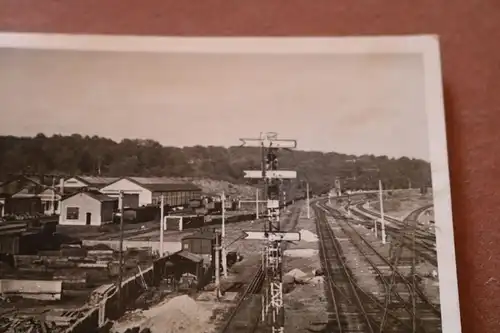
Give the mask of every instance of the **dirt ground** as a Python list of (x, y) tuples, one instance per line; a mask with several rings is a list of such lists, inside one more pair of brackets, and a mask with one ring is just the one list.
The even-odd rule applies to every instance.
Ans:
[[(439, 281), (437, 277), (433, 277), (432, 274), (436, 269), (436, 267), (425, 263), (421, 263), (416, 268), (418, 276), (423, 279), (419, 285), (420, 287), (432, 303), (436, 304), (440, 304), (439, 295)], [(403, 195), (399, 194), (399, 198), (404, 203), (396, 210), (392, 210), (390, 215), (395, 217), (400, 216), (405, 216), (411, 211), (432, 202), (429, 197), (419, 198), (419, 194), (407, 193), (405, 198)], [(364, 238), (368, 240), (377, 251), (387, 258), (389, 257), (390, 242), (384, 245), (381, 243), (380, 236), (376, 239), (373, 232), (359, 225), (358, 231), (360, 231)], [(356, 264), (360, 259), (350, 259), (348, 256), (347, 261), (353, 272), (366, 270), (360, 266)], [(410, 268), (401, 266), (400, 270), (403, 274), (410, 275)], [(392, 271), (387, 267), (385, 267), (380, 269), (389, 275)], [(363, 274), (358, 274), (355, 276), (361, 276), (360, 283), (363, 284), (368, 283), (363, 277), (362, 279)], [(338, 209), (339, 207), (332, 202), (331, 206)]]
[[(325, 327), (328, 321), (328, 304), (325, 295), (325, 287), (323, 283), (323, 277), (315, 277), (313, 272), (321, 267), (318, 251), (319, 245), (317, 241), (308, 242), (303, 240), (294, 244), (290, 244), (285, 252), (284, 263), (284, 274), (291, 273), (295, 275), (303, 275), (296, 278), (303, 284), (295, 284), (291, 291), (284, 295), (285, 309), (285, 332), (301, 333), (311, 331), (319, 331)], [(306, 231), (316, 234), (314, 215), (311, 209), (311, 218), (307, 219), (306, 209), (302, 209), (297, 228), (297, 230)], [(302, 257), (296, 254), (304, 253)], [(293, 256), (289, 255), (293, 252)]]
[[(284, 273), (289, 281), (295, 279), (295, 283), (287, 284), (286, 291), (284, 297), (286, 322), (285, 331), (299, 333), (306, 332), (310, 329), (318, 331), (326, 326), (328, 320), (327, 301), (324, 295), (323, 277), (314, 277), (314, 271), (320, 268), (317, 239), (314, 238), (316, 231), (314, 218), (306, 219), (306, 209), (302, 209), (296, 230), (301, 232), (303, 240), (295, 243), (290, 243), (284, 253)], [(227, 292), (222, 302), (217, 301), (213, 291), (203, 291), (193, 300), (183, 298), (176, 308), (168, 304), (173, 298), (169, 297), (156, 306), (147, 311), (135, 311), (130, 313), (121, 320), (120, 324), (116, 325), (115, 332), (123, 332), (126, 328), (139, 324), (143, 327), (163, 327), (162, 333), (180, 332), (179, 327), (183, 326), (186, 332), (216, 332), (216, 327), (234, 304), (236, 292)], [(264, 229), (264, 220), (244, 222), (226, 225), (226, 241), (228, 245), (228, 251), (236, 251), (243, 256), (243, 260), (237, 263), (228, 270), (229, 278), (220, 280), (223, 288), (235, 282), (249, 282), (261, 260), (261, 250), (265, 243), (261, 241), (241, 240), (242, 231), (258, 231)], [(284, 213), (282, 220), (292, 216), (288, 213)], [(167, 310), (177, 315), (168, 314)], [(166, 326), (171, 330), (165, 331)], [(153, 333), (160, 332), (153, 329)], [(282, 229), (287, 229), (286, 224)]]
[[(57, 232), (81, 239), (92, 240), (114, 240), (119, 238), (120, 233), (118, 224), (110, 224), (102, 227), (94, 226), (77, 226), (57, 225)], [(159, 241), (159, 235), (160, 233), (158, 221), (147, 221), (149, 222), (133, 223), (124, 223), (124, 239), (128, 240), (149, 241)], [(165, 231), (164, 238), (165, 241), (178, 240), (185, 236), (195, 233), (198, 229), (190, 229), (183, 231)], [(245, 214), (245, 211), (226, 211), (226, 217), (230, 217), (236, 215)], [(220, 228), (220, 225), (211, 225), (208, 227)], [(217, 218), (221, 215), (212, 215), (213, 218)]]
[[(214, 291), (202, 291), (196, 295), (196, 300), (183, 298), (180, 306), (172, 307), (169, 303), (177, 294), (168, 295), (164, 296), (160, 303), (148, 310), (137, 310), (129, 312), (115, 324), (113, 332), (122, 333), (128, 328), (136, 326), (149, 327), (156, 333), (155, 329), (164, 328), (160, 333), (193, 332), (216, 332), (216, 325), (220, 323), (224, 316), (234, 304), (237, 293), (227, 291), (221, 301), (217, 301)], [(264, 229), (264, 220), (257, 220), (244, 222), (227, 224), (225, 241), (228, 246), (227, 251), (236, 251), (243, 257), (242, 261), (237, 263), (228, 270), (228, 278), (221, 277), (221, 285), (223, 290), (236, 282), (249, 282), (255, 273), (255, 270), (261, 262), (261, 251), (264, 244), (262, 241), (242, 240), (243, 231), (259, 231)], [(177, 314), (176, 319), (164, 311), (168, 311)], [(184, 327), (184, 331), (180, 330), (180, 326)], [(164, 331), (167, 326), (170, 330)]]
[(214, 331), (214, 322), (216, 318), (213, 314), (214, 308), (222, 307), (224, 304), (209, 300), (197, 301), (187, 295), (172, 294), (167, 296), (158, 304), (146, 310), (140, 310), (130, 311), (118, 321), (113, 324), (112, 333), (123, 333), (129, 328), (140, 327), (140, 329), (149, 328), (152, 333), (174, 333), (187, 332), (208, 333)]
[[(398, 218), (403, 218), (416, 209), (423, 206), (428, 205), (433, 203), (432, 192), (425, 195), (421, 195), (418, 190), (413, 190), (411, 191), (397, 192), (393, 192), (392, 196), (387, 196), (384, 200), (384, 212), (393, 217)], [(373, 210), (380, 210), (380, 206), (378, 202), (373, 202), (371, 206)]]
[[(69, 235), (73, 237), (84, 239), (104, 239), (116, 237), (119, 237), (120, 228), (118, 224), (109, 224), (102, 227), (96, 226), (80, 226), (58, 225), (57, 228), (57, 232), (63, 234)], [(140, 230), (143, 225), (145, 229), (150, 229), (154, 228), (158, 225), (158, 221), (148, 221), (150, 222), (136, 223), (124, 223), (123, 227), (124, 233), (124, 237), (127, 238), (132, 235), (136, 233)]]

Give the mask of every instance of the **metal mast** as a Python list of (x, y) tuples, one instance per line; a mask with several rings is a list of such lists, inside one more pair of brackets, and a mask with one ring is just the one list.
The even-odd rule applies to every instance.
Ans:
[(267, 203), (267, 224), (262, 233), (248, 232), (246, 239), (262, 239), (266, 241), (266, 245), (263, 252), (262, 264), (266, 277), (262, 300), (262, 320), (267, 322), (272, 328), (271, 333), (284, 333), (284, 318), (283, 295), (282, 272), (282, 255), (281, 242), (291, 240), (300, 240), (300, 233), (285, 233), (280, 230), (280, 187), (282, 179), (291, 179), (296, 178), (296, 171), (290, 171), (278, 170), (278, 164), (277, 153), (280, 148), (296, 148), (296, 140), (278, 140), (276, 133), (267, 133), (267, 135), (258, 139), (240, 139), (245, 147), (261, 147), (262, 151), (262, 170), (245, 171), (245, 178), (263, 178), (265, 182), (265, 192)]

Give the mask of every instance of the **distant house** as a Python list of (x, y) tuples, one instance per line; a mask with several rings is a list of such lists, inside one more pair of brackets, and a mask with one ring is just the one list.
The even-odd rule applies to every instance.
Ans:
[(11, 196), (16, 193), (24, 189), (29, 189), (30, 193), (39, 192), (44, 189), (44, 184), (39, 182), (38, 178), (30, 177), (21, 175), (19, 176), (15, 176), (1, 184), (0, 185), (0, 194), (4, 196)]
[(113, 213), (117, 204), (117, 200), (115, 199), (93, 190), (82, 190), (62, 198), (60, 206), (61, 212), (59, 219), (59, 224), (64, 225), (88, 225), (99, 226), (113, 221)]
[(165, 204), (174, 207), (188, 205), (190, 199), (199, 199), (201, 195), (201, 189), (190, 183), (173, 183), (169, 178), (153, 177), (149, 178), (145, 177), (124, 177), (100, 189), (101, 192), (112, 197), (118, 198), (122, 190), (124, 194), (124, 206), (134, 208), (140, 206), (160, 204), (162, 193), (165, 199)]
[[(41, 182), (39, 177), (30, 177), (22, 175), (14, 177), (0, 185), (0, 197), (3, 197), (2, 204), (0, 211), (2, 215), (7, 214), (20, 214), (25, 213), (29, 214), (38, 213), (43, 213), (49, 215), (58, 214), (58, 201), (60, 198), (59, 194), (51, 187)], [(10, 209), (6, 206), (7, 197), (12, 204)], [(41, 200), (41, 208), (38, 208), (39, 202)]]
[(64, 194), (73, 193), (78, 191), (83, 188), (89, 188), (100, 189), (113, 182), (119, 179), (118, 177), (108, 177), (86, 176), (75, 176), (62, 180), (58, 186), (59, 190)]
[(22, 189), (18, 192), (13, 194), (11, 198), (25, 198), (36, 197), (40, 198), (43, 212), (46, 216), (47, 215), (59, 214), (59, 202), (61, 197), (57, 190), (51, 187), (47, 187), (37, 190), (33, 190), (35, 189), (27, 187)]

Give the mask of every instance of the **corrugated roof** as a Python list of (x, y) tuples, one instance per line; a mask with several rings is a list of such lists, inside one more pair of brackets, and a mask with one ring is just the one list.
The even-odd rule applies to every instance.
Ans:
[(39, 182), (36, 178), (22, 175), (18, 175), (13, 177), (3, 183), (0, 184), (0, 193), (3, 193), (11, 195), (16, 193), (18, 192), (27, 187), (28, 184), (24, 184), (20, 190), (19, 188), (19, 191), (4, 191), (4, 187), (14, 182), (22, 182), (31, 183), (34, 185), (42, 188), (44, 185)]
[(117, 201), (117, 199), (115, 198), (110, 197), (101, 193), (91, 192), (83, 192), (86, 193), (93, 198), (100, 201), (101, 202), (113, 201)]
[(188, 251), (182, 250), (176, 253), (176, 254), (184, 258), (197, 263), (198, 263), (204, 260), (203, 259), (200, 255), (195, 254)]
[(175, 183), (175, 181), (170, 178), (166, 177), (126, 177), (133, 180), (139, 183), (144, 185), (149, 184), (162, 184)]
[(93, 189), (88, 189), (84, 188), (68, 195), (64, 196), (63, 200), (65, 200), (77, 194), (83, 193), (101, 202), (114, 201), (118, 200), (115, 198), (110, 197), (104, 194), (103, 194), (97, 190)]
[(77, 178), (78, 178), (89, 184), (96, 185), (106, 185), (111, 183), (121, 178), (117, 177), (108, 177), (88, 176), (77, 176)]
[(184, 182), (178, 183), (171, 179), (166, 177), (127, 177), (127, 178), (143, 187), (148, 189), (153, 192), (162, 192), (185, 191), (201, 191), (201, 188), (198, 187), (191, 183)]

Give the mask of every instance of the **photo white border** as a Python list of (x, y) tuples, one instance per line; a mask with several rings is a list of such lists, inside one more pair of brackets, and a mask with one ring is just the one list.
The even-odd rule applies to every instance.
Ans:
[(454, 240), (445, 120), (439, 42), (437, 36), (431, 35), (354, 37), (175, 37), (128, 36), (112, 35), (98, 35), (27, 33), (0, 33), (0, 48), (69, 50), (82, 51), (147, 52), (174, 53), (216, 53), (284, 54), (422, 54), (425, 74), (425, 104), (427, 115), (428, 137), (432, 175), (434, 202), (434, 211), (436, 222), (436, 240), (443, 333), (461, 333), (458, 287)]

